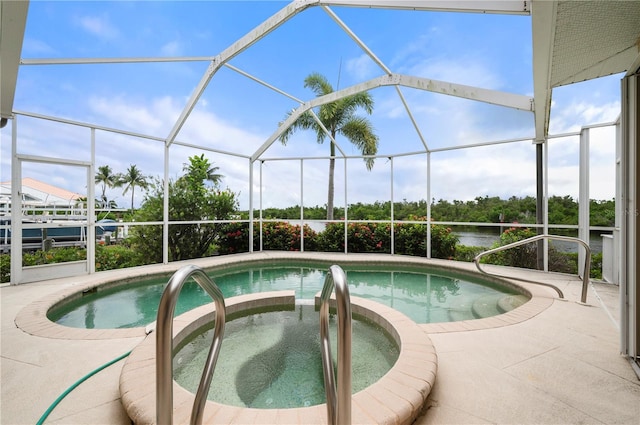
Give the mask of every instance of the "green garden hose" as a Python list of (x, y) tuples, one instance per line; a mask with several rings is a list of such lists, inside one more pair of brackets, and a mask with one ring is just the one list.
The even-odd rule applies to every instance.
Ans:
[(73, 390), (82, 383), (88, 379), (92, 376), (104, 369), (121, 360), (129, 356), (132, 351), (130, 351), (114, 359), (92, 371), (81, 378), (77, 381), (59, 396), (49, 407), (42, 416), (37, 423), (37, 425), (42, 425), (46, 419), (56, 406)]

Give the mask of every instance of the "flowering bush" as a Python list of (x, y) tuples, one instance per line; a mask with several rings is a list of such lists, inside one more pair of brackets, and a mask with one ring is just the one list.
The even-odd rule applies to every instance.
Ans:
[[(286, 222), (263, 222), (262, 227), (262, 245), (264, 250), (300, 251), (301, 247), (301, 225), (292, 225)], [(224, 227), (222, 232), (218, 236), (218, 252), (221, 254), (229, 254), (249, 251), (249, 227), (248, 223), (229, 223)], [(304, 225), (303, 229), (304, 235), (304, 244), (305, 250), (315, 250), (317, 246), (317, 233), (311, 229), (308, 225)], [(253, 234), (253, 239), (254, 250), (259, 250), (260, 246), (260, 226), (255, 224)]]
[(131, 267), (143, 264), (135, 251), (126, 246), (120, 245), (96, 245), (96, 262), (95, 266), (97, 271), (117, 269)]
[(249, 251), (249, 223), (229, 223), (224, 225), (223, 225), (217, 239), (218, 251), (219, 254), (232, 254), (245, 252)]
[[(349, 223), (347, 226), (347, 246), (348, 252), (360, 253), (369, 252), (390, 252), (390, 241), (388, 225), (384, 226), (377, 223)], [(324, 231), (319, 234), (318, 243), (318, 247), (321, 251), (330, 252), (344, 252), (344, 231), (345, 227), (344, 223), (328, 223)]]
[[(301, 251), (301, 225), (292, 225), (286, 222), (264, 222), (262, 226), (263, 236), (262, 242), (264, 250)], [(304, 225), (304, 242), (305, 250), (314, 250), (316, 243), (317, 233), (311, 229), (308, 225)], [(254, 227), (254, 249), (259, 249), (259, 226)]]
[[(361, 253), (366, 252), (391, 253), (391, 238), (390, 225), (386, 223), (348, 223), (347, 228), (347, 252)], [(426, 256), (426, 245), (427, 229), (426, 224), (414, 223), (396, 223), (394, 227), (394, 235), (395, 253), (399, 254), (419, 256)], [(450, 228), (437, 225), (431, 225), (432, 257), (437, 258), (453, 258), (455, 254), (455, 248), (459, 239), (452, 233)], [(324, 232), (319, 233), (319, 249), (328, 252), (344, 252), (344, 223), (328, 223)], [(412, 220), (421, 220), (413, 217)]]
[(452, 228), (440, 225), (431, 225), (431, 254), (432, 258), (437, 258), (452, 259), (455, 257), (456, 247), (459, 242), (458, 237), (452, 233)]

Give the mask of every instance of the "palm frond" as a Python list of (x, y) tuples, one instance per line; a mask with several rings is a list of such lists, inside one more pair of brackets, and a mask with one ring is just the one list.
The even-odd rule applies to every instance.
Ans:
[[(345, 137), (353, 144), (354, 144), (363, 155), (376, 155), (377, 153), (379, 140), (370, 121), (363, 117), (352, 117), (340, 130), (341, 135)], [(372, 169), (374, 162), (374, 158), (370, 157), (366, 157), (364, 160), (368, 170)]]
[(319, 97), (333, 92), (335, 90), (333, 88), (326, 78), (326, 77), (321, 74), (317, 73), (313, 73), (305, 78), (304, 83), (304, 88), (309, 88)]
[[(310, 111), (306, 111), (295, 120), (292, 125), (287, 128), (283, 131), (279, 137), (279, 139), (283, 145), (286, 145), (289, 139), (295, 131), (300, 130), (316, 130), (317, 132), (318, 125)], [(288, 113), (286, 118), (278, 125), (282, 125), (286, 119), (291, 115), (293, 111)]]

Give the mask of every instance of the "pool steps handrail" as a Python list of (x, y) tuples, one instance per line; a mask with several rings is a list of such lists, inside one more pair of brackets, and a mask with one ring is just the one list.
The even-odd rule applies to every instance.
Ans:
[(198, 425), (202, 423), (204, 407), (224, 334), (225, 320), (225, 304), (223, 294), (217, 286), (199, 266), (188, 265), (181, 268), (173, 274), (163, 292), (158, 308), (156, 328), (156, 424), (161, 425), (171, 425), (173, 421), (173, 320), (175, 308), (179, 294), (186, 281), (191, 277), (211, 296), (215, 304), (215, 325), (213, 339), (193, 405), (190, 422), (193, 425)]
[(546, 239), (566, 241), (571, 242), (575, 242), (583, 246), (586, 251), (584, 268), (582, 276), (583, 282), (581, 296), (581, 302), (586, 304), (589, 280), (591, 259), (591, 250), (588, 244), (579, 238), (555, 235), (543, 234), (535, 236), (485, 251), (475, 256), (473, 261), (480, 272), (487, 275), (503, 277), (514, 279), (540, 285), (551, 287), (558, 293), (560, 298), (564, 298), (562, 291), (554, 285), (511, 276), (496, 274), (498, 273), (490, 273), (484, 270), (480, 266), (480, 259), (487, 255), (540, 240)]
[[(343, 269), (335, 264), (329, 267), (321, 294), (320, 307), (320, 331), (323, 371), (327, 403), (328, 423), (332, 425), (351, 425), (352, 365), (352, 321), (350, 297), (346, 277)], [(334, 288), (336, 295), (336, 308), (338, 319), (338, 325), (337, 330), (338, 334), (337, 343), (338, 362), (337, 367), (337, 391), (329, 337), (329, 301)]]

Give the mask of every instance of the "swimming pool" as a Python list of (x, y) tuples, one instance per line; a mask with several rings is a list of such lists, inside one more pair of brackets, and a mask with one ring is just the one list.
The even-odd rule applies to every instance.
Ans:
[[(402, 265), (347, 264), (343, 264), (351, 295), (378, 301), (403, 313), (417, 323), (437, 323), (477, 319), (500, 314), (519, 306), (528, 300), (518, 289), (468, 274), (448, 270)], [(127, 328), (144, 326), (154, 321), (160, 297), (169, 276), (150, 278), (86, 292), (74, 299), (61, 302), (46, 313), (49, 319), (63, 326), (90, 329), (106, 329)], [(322, 288), (327, 268), (326, 263), (297, 262), (289, 260), (253, 263), (222, 269), (211, 269), (207, 271), (226, 297), (270, 291), (295, 290), (297, 299), (312, 299)], [(210, 298), (195, 282), (188, 282), (181, 292), (176, 308), (176, 314), (180, 314), (193, 308), (211, 302)]]

